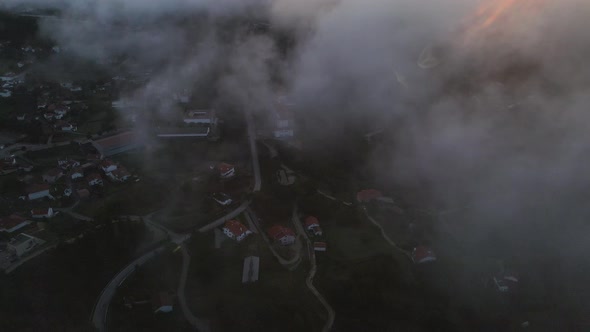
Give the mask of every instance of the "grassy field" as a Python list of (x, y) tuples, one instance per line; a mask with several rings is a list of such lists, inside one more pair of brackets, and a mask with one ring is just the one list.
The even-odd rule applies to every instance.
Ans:
[[(187, 286), (187, 298), (195, 313), (199, 313), (211, 319), (213, 331), (315, 331), (320, 329), (323, 323), (323, 313), (316, 300), (305, 286), (306, 267), (302, 267), (294, 272), (290, 272), (279, 264), (259, 237), (253, 237), (243, 243), (239, 244), (225, 242), (221, 249), (213, 249), (212, 233), (192, 239), (191, 246), (192, 263)], [(250, 253), (260, 257), (260, 276), (258, 282), (245, 285), (241, 283), (243, 260)]]
[(138, 300), (150, 300), (153, 295), (163, 291), (177, 292), (181, 268), (181, 255), (166, 251), (137, 270), (118, 290), (111, 304), (109, 320), (109, 330), (114, 331), (188, 331), (194, 330), (185, 319), (177, 300), (173, 303), (173, 312), (154, 314), (152, 303), (141, 304), (131, 308), (124, 307), (123, 297), (132, 296)]
[(128, 237), (133, 234), (140, 235), (141, 230), (121, 229), (118, 234), (113, 228), (107, 227), (99, 231), (88, 234), (80, 241), (71, 245), (65, 245), (44, 253), (20, 267), (8, 275), (1, 274), (2, 292), (0, 330), (5, 331), (93, 331), (89, 318), (97, 296), (113, 275), (127, 263), (135, 254), (136, 243)]

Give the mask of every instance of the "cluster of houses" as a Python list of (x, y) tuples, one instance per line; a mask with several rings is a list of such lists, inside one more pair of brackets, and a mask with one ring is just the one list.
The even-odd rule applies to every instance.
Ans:
[(4, 175), (20, 171), (29, 172), (33, 169), (33, 165), (23, 163), (22, 161), (18, 160), (13, 156), (9, 156), (0, 160), (0, 175)]

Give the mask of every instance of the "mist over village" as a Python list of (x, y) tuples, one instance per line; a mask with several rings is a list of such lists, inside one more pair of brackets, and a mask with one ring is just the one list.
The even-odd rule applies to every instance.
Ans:
[(590, 2), (582, 0), (435, 0), (4, 0), (0, 2), (0, 318), (1, 331), (589, 331), (590, 215), (590, 179), (584, 167), (590, 163), (590, 40), (587, 36)]

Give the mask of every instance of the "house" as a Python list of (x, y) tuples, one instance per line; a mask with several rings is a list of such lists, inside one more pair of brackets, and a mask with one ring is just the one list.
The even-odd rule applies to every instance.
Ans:
[(24, 121), (26, 118), (26, 114), (21, 114), (17, 116), (17, 120), (20, 121)]
[(221, 163), (214, 167), (218, 172), (220, 177), (224, 179), (230, 178), (234, 176), (235, 174), (235, 168), (233, 165), (226, 163)]
[(56, 116), (56, 119), (60, 119), (68, 113), (69, 109), (69, 107), (64, 105), (60, 105), (55, 107), (54, 112)]
[(27, 198), (30, 200), (34, 200), (46, 197), (52, 198), (49, 191), (51, 187), (47, 184), (33, 184), (28, 186), (26, 190), (27, 194)]
[(319, 221), (316, 217), (312, 216), (307, 216), (304, 221), (305, 229), (309, 232), (313, 234), (315, 236), (321, 236), (322, 234), (322, 230), (320, 226)]
[(42, 175), (43, 181), (50, 183), (54, 183), (60, 178), (63, 176), (63, 172), (61, 169), (57, 168), (47, 171), (45, 174)]
[(358, 192), (356, 196), (358, 202), (365, 203), (379, 198), (383, 196), (381, 192), (377, 190), (373, 189), (366, 189)]
[(50, 207), (48, 208), (41, 208), (33, 209), (31, 210), (31, 214), (32, 218), (50, 218), (54, 216), (55, 214), (52, 208)]
[(49, 120), (53, 120), (55, 116), (56, 115), (52, 112), (47, 112), (44, 114), (44, 118), (49, 121)]
[(101, 186), (103, 185), (103, 181), (101, 176), (100, 175), (96, 173), (91, 173), (93, 174), (90, 174), (85, 178), (89, 186), (94, 186), (98, 185)]
[(152, 297), (152, 307), (155, 313), (168, 313), (173, 311), (173, 304), (174, 294), (169, 292), (159, 292)]
[(90, 195), (90, 191), (88, 189), (84, 188), (77, 190), (77, 194), (80, 199), (84, 199), (89, 197)]
[(218, 203), (223, 206), (225, 206), (229, 205), (234, 201), (226, 194), (221, 192), (217, 192), (212, 194), (212, 198)]
[(288, 186), (294, 184), (296, 178), (292, 171), (288, 171), (284, 169), (280, 168), (276, 173), (277, 182), (282, 185), (284, 186)]
[(287, 227), (280, 225), (274, 225), (267, 231), (270, 238), (274, 241), (283, 245), (292, 245), (295, 241), (295, 235), (294, 231)]
[(125, 167), (118, 167), (117, 169), (111, 172), (105, 174), (111, 179), (111, 180), (119, 182), (124, 182), (128, 180), (131, 176), (131, 175), (127, 170)]
[(100, 164), (100, 166), (104, 173), (109, 173), (114, 171), (117, 170), (117, 165), (110, 160), (108, 159), (104, 159)]
[(98, 161), (102, 160), (102, 155), (98, 154), (89, 154), (86, 156), (86, 160), (92, 162)]
[(66, 132), (73, 132), (77, 131), (77, 126), (75, 126), (65, 121), (59, 121), (54, 124), (54, 128), (57, 130), (63, 131)]
[(5, 232), (12, 233), (32, 223), (32, 222), (17, 214), (12, 214), (12, 215), (5, 217), (0, 218), (0, 232)]
[(259, 275), (259, 256), (248, 256), (244, 259), (242, 279), (242, 283), (252, 283), (258, 281)]
[(240, 242), (252, 233), (245, 225), (236, 220), (230, 220), (225, 223), (223, 229), (223, 233), (229, 237), (229, 238), (234, 239), (238, 242)]
[(80, 166), (80, 162), (73, 160), (65, 159), (61, 159), (63, 160), (58, 160), (58, 166), (64, 170), (67, 170), (71, 168)]
[(214, 125), (217, 121), (215, 110), (190, 110), (185, 113), (183, 119), (184, 123), (189, 125), (193, 124)]
[(412, 254), (412, 258), (414, 262), (414, 263), (418, 264), (436, 261), (436, 256), (433, 251), (429, 248), (425, 246), (418, 246), (413, 249)]
[(504, 271), (493, 277), (492, 278), (493, 283), (499, 292), (507, 292), (515, 289), (518, 284), (519, 280), (516, 274)]
[(76, 167), (78, 168), (74, 168), (70, 173), (70, 178), (73, 180), (84, 177), (82, 168)]
[(313, 243), (314, 249), (314, 251), (321, 251), (323, 252), (327, 250), (327, 244), (324, 242), (315, 242)]
[(130, 131), (125, 132), (121, 133), (115, 135), (100, 139), (92, 142), (93, 145), (100, 154), (104, 156), (110, 156), (130, 151), (138, 148), (142, 146), (139, 137), (136, 132)]
[(16, 254), (17, 257), (20, 257), (39, 245), (40, 245), (46, 242), (42, 240), (24, 233), (20, 233), (15, 238), (11, 239), (7, 246), (9, 250)]

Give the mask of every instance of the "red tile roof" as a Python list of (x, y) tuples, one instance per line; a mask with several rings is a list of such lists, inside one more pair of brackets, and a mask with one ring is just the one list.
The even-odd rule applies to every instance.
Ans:
[(305, 223), (305, 227), (308, 227), (314, 225), (318, 225), (319, 227), (319, 221), (316, 217), (312, 216), (308, 216), (307, 218), (306, 216), (304, 223)]
[(269, 236), (275, 240), (278, 240), (284, 237), (289, 236), (295, 236), (295, 235), (294, 231), (289, 228), (286, 227), (281, 225), (275, 225), (273, 226), (267, 230)]
[(106, 150), (130, 144), (135, 144), (138, 140), (136, 133), (131, 131), (126, 132), (122, 133), (116, 135), (100, 139), (95, 141), (95, 144), (99, 145), (102, 148)]
[(382, 197), (382, 193), (380, 191), (373, 189), (364, 189), (366, 190), (362, 190), (357, 193), (357, 200), (360, 202), (368, 202), (377, 198)]
[(45, 175), (54, 177), (63, 174), (61, 169), (57, 168), (53, 169), (52, 169), (46, 172)]
[(50, 189), (50, 185), (46, 184), (32, 184), (28, 186), (27, 185), (26, 192), (29, 194), (35, 193), (43, 191), (48, 190)]
[(414, 262), (419, 263), (436, 260), (436, 256), (433, 251), (429, 248), (425, 246), (419, 246), (413, 249), (412, 255)]
[(97, 173), (94, 173), (90, 174), (86, 176), (86, 180), (90, 181), (95, 179), (100, 180), (102, 180), (102, 177)]
[(13, 214), (7, 217), (0, 218), (0, 229), (3, 229), (8, 230), (13, 228), (22, 223), (27, 222), (28, 221), (24, 218), (16, 214)]
[(80, 198), (86, 198), (90, 196), (90, 191), (87, 189), (84, 188), (82, 189), (77, 190), (77, 193)]
[(49, 212), (49, 208), (37, 208), (32, 210), (31, 209), (31, 214), (34, 215), (47, 215)]
[(248, 231), (248, 228), (237, 220), (230, 220), (225, 222), (224, 228), (226, 228), (236, 237), (238, 237)]
[(217, 165), (217, 169), (222, 173), (226, 173), (230, 171), (230, 170), (234, 168), (234, 166), (230, 164), (226, 163), (221, 163)]

